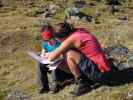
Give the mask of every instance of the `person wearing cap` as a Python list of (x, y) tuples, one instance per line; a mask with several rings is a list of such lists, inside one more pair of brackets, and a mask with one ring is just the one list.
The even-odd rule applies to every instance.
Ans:
[[(49, 92), (50, 90), (50, 93), (54, 93), (58, 92), (60, 87), (59, 88), (59, 83), (63, 81), (65, 81), (63, 80), (67, 77), (66, 76), (70, 77), (73, 75), (69, 74), (68, 74), (58, 68), (57, 68), (53, 70), (51, 70), (52, 82), (53, 83), (50, 89), (48, 82), (48, 78), (47, 74), (49, 71), (49, 70), (48, 66), (49, 66), (51, 65), (46, 65), (41, 63), (40, 62), (37, 68), (38, 72), (38, 78), (39, 92), (40, 94)], [(44, 26), (43, 27), (40, 32), (41, 34), (42, 40), (42, 44), (41, 46), (42, 50), (40, 55), (42, 58), (47, 56), (48, 53), (51, 52), (57, 48), (60, 44), (61, 43), (52, 37), (52, 33), (53, 31), (51, 26), (50, 25), (46, 25)], [(57, 66), (61, 66), (62, 62), (63, 64), (63, 59), (62, 59), (56, 64), (53, 65)]]
[[(104, 54), (101, 46), (96, 37), (91, 34), (91, 33), (87, 31), (83, 28), (74, 28), (73, 26), (66, 22), (60, 22), (62, 23), (58, 23), (54, 28), (54, 37), (62, 41), (61, 45), (55, 50), (48, 55), (47, 58), (51, 61), (55, 59), (61, 55), (61, 54), (65, 54), (65, 59), (67, 60), (67, 64), (70, 70), (74, 76), (76, 85), (75, 89), (70, 93), (75, 96), (79, 96), (91, 90), (91, 85), (97, 82), (103, 82), (105, 79), (105, 75), (108, 75), (105, 73), (109, 73), (111, 70), (109, 63)], [(63, 41), (62, 39), (63, 37)]]

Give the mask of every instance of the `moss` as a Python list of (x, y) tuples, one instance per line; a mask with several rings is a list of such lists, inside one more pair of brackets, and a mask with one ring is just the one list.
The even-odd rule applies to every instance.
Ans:
[(0, 90), (0, 100), (4, 100), (5, 96), (6, 98), (7, 93), (4, 91)]

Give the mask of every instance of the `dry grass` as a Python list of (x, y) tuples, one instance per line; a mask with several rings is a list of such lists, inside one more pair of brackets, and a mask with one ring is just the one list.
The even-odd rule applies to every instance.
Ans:
[[(20, 90), (24, 92), (31, 97), (32, 100), (45, 100), (43, 99), (52, 100), (88, 100), (86, 99), (93, 100), (124, 100), (123, 94), (124, 94), (129, 91), (133, 91), (133, 87), (132, 89), (133, 84), (127, 84), (119, 86), (113, 87), (103, 86), (99, 88), (95, 89), (88, 93), (80, 97), (76, 98), (71, 97), (69, 93), (72, 89), (73, 85), (68, 86), (66, 87), (58, 93), (53, 95), (51, 94), (37, 95), (36, 84), (36, 62), (34, 62), (31, 58), (27, 56), (26, 51), (27, 50), (31, 48), (32, 48), (37, 51), (39, 51), (39, 47), (40, 39), (37, 37), (39, 36), (40, 22), (41, 20), (37, 17), (27, 17), (23, 12), (27, 8), (23, 8), (23, 5), (21, 5), (21, 8), (16, 7), (16, 9), (13, 5), (14, 9), (10, 6), (6, 8), (2, 9), (0, 9), (0, 11), (5, 11), (6, 9), (6, 12), (2, 13), (0, 13), (0, 91), (0, 98), (1, 100), (6, 93), (1, 91), (7, 91), (11, 89), (15, 89)], [(132, 35), (133, 29), (133, 14), (130, 10), (129, 13), (130, 18), (129, 21), (123, 21), (118, 19), (119, 15), (113, 16), (109, 14), (107, 13), (109, 12), (102, 12), (103, 15), (99, 17), (101, 24), (87, 23), (84, 21), (75, 22), (75, 25), (87, 27), (86, 28), (90, 31), (98, 38), (104, 48), (110, 45), (120, 43), (118, 44), (123, 44), (129, 48), (129, 49), (133, 50), (133, 43), (132, 38), (133, 40), (133, 33)], [(51, 20), (54, 22), (53, 23), (58, 21), (62, 19), (64, 15), (59, 13), (55, 17), (55, 19)], [(44, 5), (40, 3), (46, 1), (44, 0), (39, 0), (38, 4), (35, 5), (37, 5), (41, 4), (41, 8)], [(106, 8), (102, 6), (103, 4), (102, 5), (98, 5), (100, 11)], [(89, 12), (92, 13), (92, 11)]]

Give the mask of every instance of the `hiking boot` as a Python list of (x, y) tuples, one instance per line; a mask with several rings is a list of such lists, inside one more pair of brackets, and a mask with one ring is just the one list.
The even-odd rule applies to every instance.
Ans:
[(48, 93), (49, 92), (49, 88), (43, 88), (39, 90), (39, 94)]
[(76, 82), (74, 89), (72, 92), (69, 92), (74, 96), (79, 96), (88, 92), (91, 90), (91, 85), (88, 83), (90, 82), (84, 79), (78, 79)]
[(53, 94), (58, 92), (59, 90), (59, 85), (57, 81), (54, 81), (51, 86), (50, 89), (50, 93)]

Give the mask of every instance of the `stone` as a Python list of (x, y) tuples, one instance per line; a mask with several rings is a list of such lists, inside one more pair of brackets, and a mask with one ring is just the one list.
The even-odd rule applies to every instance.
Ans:
[(7, 100), (29, 100), (29, 97), (27, 95), (20, 91), (16, 90), (11, 90), (8, 94), (6, 98), (4, 99)]

